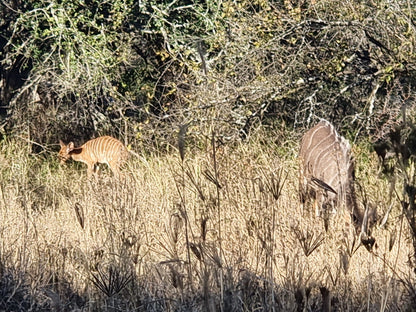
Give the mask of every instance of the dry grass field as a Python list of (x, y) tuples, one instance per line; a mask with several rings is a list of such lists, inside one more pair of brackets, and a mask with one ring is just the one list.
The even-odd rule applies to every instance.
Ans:
[[(120, 180), (113, 178), (109, 170), (103, 169), (98, 179), (87, 180), (85, 166), (72, 162), (61, 168), (55, 155), (30, 155), (27, 143), (17, 140), (3, 140), (0, 152), (0, 311), (312, 311), (410, 311), (415, 309), (413, 301), (414, 269), (408, 259), (413, 253), (407, 221), (401, 217), (400, 206), (387, 181), (378, 175), (376, 155), (356, 147), (358, 194), (360, 203), (368, 201), (376, 206), (380, 221), (372, 230), (377, 243), (370, 252), (358, 244), (347, 212), (340, 210), (330, 218), (329, 230), (325, 231), (322, 219), (309, 209), (302, 210), (299, 204), (296, 154), (299, 145), (289, 141), (284, 147), (254, 139), (236, 146), (208, 147), (204, 150), (187, 150), (182, 162), (179, 153), (131, 157)], [(382, 227), (379, 223), (391, 205), (392, 209), (387, 222)]]

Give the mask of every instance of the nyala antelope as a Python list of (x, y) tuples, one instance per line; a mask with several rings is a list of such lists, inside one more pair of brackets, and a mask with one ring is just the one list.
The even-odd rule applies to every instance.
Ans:
[(374, 244), (374, 238), (367, 236), (368, 217), (374, 217), (374, 212), (363, 212), (358, 206), (354, 187), (355, 179), (354, 172), (355, 168), (350, 145), (346, 139), (339, 135), (332, 124), (325, 120), (321, 120), (318, 124), (305, 133), (302, 138), (299, 155), (300, 161), (300, 179), (299, 184), (300, 198), (303, 206), (308, 199), (314, 199), (314, 205), (318, 212), (327, 215), (330, 210), (334, 211), (339, 206), (344, 205), (350, 213), (356, 232), (361, 235), (361, 240), (366, 246)]
[(75, 147), (73, 142), (68, 143), (67, 145), (60, 141), (61, 148), (58, 154), (61, 164), (64, 164), (67, 160), (71, 159), (85, 163), (88, 166), (87, 171), (88, 178), (95, 172), (95, 168), (98, 163), (104, 163), (108, 165), (116, 177), (120, 175), (120, 166), (128, 159), (128, 149), (118, 140), (109, 136), (102, 136), (88, 141), (79, 147)]

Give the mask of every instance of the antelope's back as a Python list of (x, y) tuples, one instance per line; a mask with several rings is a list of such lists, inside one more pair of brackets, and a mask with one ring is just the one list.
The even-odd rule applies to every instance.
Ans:
[(121, 163), (125, 161), (128, 155), (126, 148), (123, 143), (116, 139), (112, 137), (108, 136), (103, 136), (91, 140), (85, 143), (82, 147), (85, 151), (84, 153), (90, 157), (92, 162), (107, 163), (115, 163), (113, 162)]
[(305, 133), (302, 139), (299, 156), (301, 161), (300, 169), (304, 187), (308, 188), (317, 189), (316, 185), (311, 180), (317, 179), (323, 182), (332, 188), (337, 193), (338, 197), (344, 198), (352, 181), (350, 181), (353, 177), (353, 163), (351, 159), (351, 149), (348, 141), (338, 134), (334, 127), (328, 121), (322, 121)]
[(314, 127), (305, 133), (302, 139), (299, 156), (301, 162), (300, 167), (300, 199), (304, 203), (308, 197), (315, 197), (315, 203), (320, 205), (316, 208), (320, 208), (325, 211), (328, 205), (334, 208), (342, 203), (350, 212), (352, 220), (357, 234), (360, 234), (361, 242), (369, 251), (375, 243), (375, 239), (371, 235), (369, 226), (375, 221), (376, 214), (374, 210), (370, 210), (362, 211), (357, 204), (354, 185), (355, 181), (354, 172), (354, 163), (352, 158), (351, 149), (349, 142), (337, 133), (334, 127), (328, 121), (321, 121)]

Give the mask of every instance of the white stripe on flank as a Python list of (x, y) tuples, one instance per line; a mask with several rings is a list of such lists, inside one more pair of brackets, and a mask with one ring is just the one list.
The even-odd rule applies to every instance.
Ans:
[[(350, 168), (351, 164), (350, 153), (350, 147), (349, 142), (339, 135), (332, 124), (325, 120), (321, 120), (318, 124), (307, 132), (302, 139), (300, 154), (303, 158), (301, 167), (301, 175), (303, 175), (303, 179), (307, 179), (307, 187), (312, 185), (310, 180), (312, 176), (318, 178), (338, 192), (338, 200), (345, 201), (346, 193), (350, 179)], [(318, 198), (321, 197), (323, 201), (325, 196), (317, 194)]]

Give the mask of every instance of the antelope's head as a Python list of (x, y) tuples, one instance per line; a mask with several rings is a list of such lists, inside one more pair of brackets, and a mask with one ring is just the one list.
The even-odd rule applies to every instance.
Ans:
[(61, 148), (58, 154), (58, 157), (60, 161), (61, 165), (71, 158), (71, 151), (74, 150), (74, 143), (72, 142), (66, 145), (60, 139), (60, 144)]

